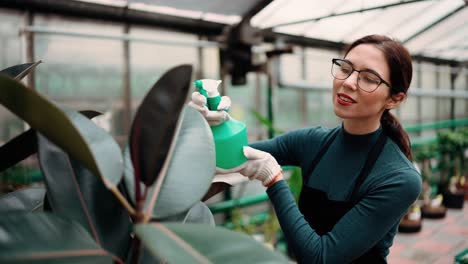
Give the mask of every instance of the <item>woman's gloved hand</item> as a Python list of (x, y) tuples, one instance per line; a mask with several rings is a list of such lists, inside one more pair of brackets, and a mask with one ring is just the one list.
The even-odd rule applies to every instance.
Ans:
[(266, 152), (262, 151), (247, 146), (243, 148), (243, 150), (245, 156), (248, 160), (243, 164), (235, 168), (227, 170), (216, 168), (218, 174), (238, 172), (251, 180), (255, 179), (261, 181), (264, 186), (267, 187), (278, 181), (283, 179), (282, 173), (282, 169), (272, 155)]
[(219, 104), (217, 108), (217, 111), (209, 110), (206, 105), (207, 101), (207, 98), (198, 92), (193, 92), (191, 100), (188, 105), (194, 108), (202, 114), (208, 122), (210, 126), (215, 126), (227, 121), (231, 118), (227, 111), (228, 111), (231, 105), (231, 101), (229, 97), (223, 95)]

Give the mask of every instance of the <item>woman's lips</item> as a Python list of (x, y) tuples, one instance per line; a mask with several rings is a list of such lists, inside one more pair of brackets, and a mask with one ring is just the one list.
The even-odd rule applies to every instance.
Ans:
[(349, 96), (345, 94), (341, 93), (338, 93), (337, 96), (337, 102), (342, 105), (353, 105), (351, 104), (356, 103), (356, 101)]

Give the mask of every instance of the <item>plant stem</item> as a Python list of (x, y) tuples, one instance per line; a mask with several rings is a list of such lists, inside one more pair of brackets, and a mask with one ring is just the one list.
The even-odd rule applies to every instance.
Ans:
[(118, 187), (114, 187), (110, 189), (112, 192), (121, 203), (127, 210), (130, 214), (131, 215), (136, 215), (135, 209), (131, 206), (125, 198), (117, 188)]
[(134, 264), (138, 264), (140, 260), (141, 254), (142, 252), (141, 241), (136, 235), (133, 237), (132, 244), (132, 248), (131, 261), (130, 263)]

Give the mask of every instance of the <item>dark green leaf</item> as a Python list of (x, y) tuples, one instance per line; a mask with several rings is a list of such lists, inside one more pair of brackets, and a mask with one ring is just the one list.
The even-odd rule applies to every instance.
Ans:
[[(107, 132), (99, 128), (89, 120), (82, 115), (74, 111), (68, 110), (62, 110), (53, 103), (35, 91), (26, 87), (19, 82), (13, 80), (7, 77), (0, 75), (0, 103), (29, 124), (34, 129), (42, 134), (88, 168), (96, 175), (101, 177), (107, 188), (111, 189), (115, 189), (122, 176), (123, 167), (120, 149), (117, 144)], [(82, 123), (79, 128), (75, 126), (72, 120)]]
[(164, 223), (165, 224), (153, 223), (149, 224), (142, 224), (136, 225), (136, 235), (141, 238), (144, 244), (154, 255), (167, 260), (168, 263), (221, 263), (226, 264), (233, 263), (288, 263), (288, 260), (282, 255), (269, 249), (245, 234), (232, 231), (219, 227), (211, 227), (206, 225), (196, 224)]
[(33, 154), (37, 151), (37, 144), (35, 132), (33, 129), (29, 129), (6, 143), (0, 147), (0, 171), (7, 169), (28, 157)]
[(16, 80), (20, 80), (30, 72), (39, 64), (41, 63), (41, 61), (37, 61), (39, 62), (31, 63), (20, 64), (18, 65), (12, 66), (8, 68), (1, 70), (0, 73), (15, 79)]
[[(177, 134), (176, 142), (172, 157), (169, 164), (167, 172), (160, 187), (157, 199), (153, 207), (153, 218), (162, 219), (185, 212), (201, 199), (208, 189), (215, 174), (215, 152), (214, 143), (211, 131), (207, 123), (199, 112), (190, 107), (185, 107), (183, 113), (181, 126)], [(133, 170), (129, 162), (128, 156), (125, 159), (125, 182), (131, 197), (135, 198)], [(151, 186), (149, 192), (149, 197), (146, 202), (146, 207), (150, 206), (151, 198), (155, 193), (155, 186)]]
[[(47, 187), (47, 194), (50, 207), (53, 212), (57, 214), (77, 222), (83, 226), (95, 239), (102, 247), (120, 257), (125, 258), (129, 249), (131, 227), (129, 215), (125, 209), (112, 193), (105, 187), (101, 180), (78, 162), (72, 159), (60, 149), (42, 136), (38, 135), (39, 155), (39, 160), (44, 176), (44, 180)], [(79, 127), (82, 122), (78, 122), (74, 124)], [(105, 146), (103, 145), (101, 150), (105, 152)]]
[[(37, 153), (37, 140), (35, 130), (29, 129), (16, 137), (12, 139), (0, 147), (0, 172), (12, 166), (28, 157), (33, 154)], [(80, 111), (80, 113), (91, 119), (92, 118), (101, 114), (101, 113), (91, 110), (83, 110), (85, 111)]]
[(170, 217), (165, 219), (161, 219), (161, 222), (172, 222), (191, 223), (206, 224), (211, 226), (215, 226), (215, 221), (212, 212), (206, 204), (202, 202), (198, 202), (187, 211), (189, 212), (184, 212), (178, 215)]
[(30, 187), (13, 191), (4, 195), (0, 197), (0, 212), (3, 211), (2, 215), (6, 213), (5, 211), (11, 211), (15, 210), (31, 212), (41, 210), (43, 205), (45, 192), (45, 188), (41, 187)]
[(47, 213), (33, 213), (14, 212), (5, 214), (0, 217), (0, 263), (112, 263), (112, 256), (107, 252), (99, 247), (82, 227), (77, 224)]
[(203, 197), (201, 200), (202, 201), (206, 201), (217, 194), (226, 190), (233, 186), (225, 182), (213, 182), (210, 186), (209, 190), (207, 192)]
[(255, 110), (251, 110), (251, 113), (254, 115), (258, 122), (259, 122), (263, 125), (270, 130), (271, 130), (278, 134), (282, 134), (286, 132), (282, 130), (274, 127), (272, 121), (266, 117), (262, 116), (259, 112)]
[(192, 66), (188, 65), (183, 65), (174, 68), (166, 72), (156, 83), (146, 95), (137, 111), (132, 125), (130, 137), (130, 150), (132, 162), (135, 169), (135, 177), (148, 186), (152, 185), (158, 176), (166, 158), (170, 157), (168, 154), (176, 129), (180, 113), (187, 97), (191, 82)]

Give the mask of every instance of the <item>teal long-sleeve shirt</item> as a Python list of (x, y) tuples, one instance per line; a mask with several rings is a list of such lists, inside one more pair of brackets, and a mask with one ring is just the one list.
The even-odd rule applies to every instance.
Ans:
[[(421, 191), (421, 177), (412, 164), (404, 155), (396, 144), (389, 138), (369, 175), (359, 189), (358, 194), (361, 199), (356, 205), (341, 218), (330, 232), (321, 236), (309, 225), (300, 211), (285, 181), (279, 181), (267, 189), (267, 193), (274, 207), (283, 232), (287, 240), (291, 245), (295, 255), (305, 263), (348, 263), (360, 256), (374, 246), (378, 249), (382, 256), (387, 257), (401, 218), (410, 206), (418, 197)], [(353, 186), (364, 164), (370, 149), (376, 141), (382, 128), (372, 133), (365, 135), (352, 135), (348, 133), (341, 127), (337, 127), (340, 131), (328, 150), (324, 155), (307, 182), (302, 183), (327, 193), (328, 199), (338, 201), (348, 201)], [(301, 167), (302, 172), (308, 171), (314, 157), (331, 134), (333, 129), (321, 127), (315, 127), (293, 131), (270, 140), (253, 143), (252, 147), (271, 153), (281, 166), (288, 165)]]

